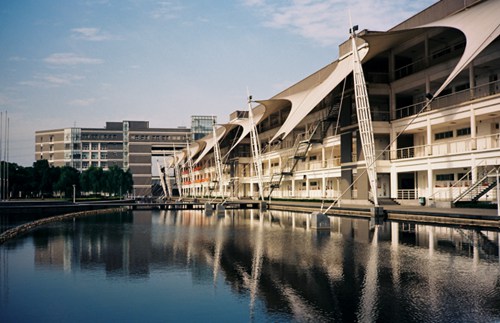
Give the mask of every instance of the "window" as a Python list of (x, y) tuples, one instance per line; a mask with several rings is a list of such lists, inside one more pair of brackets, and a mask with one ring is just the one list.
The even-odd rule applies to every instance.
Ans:
[(91, 145), (91, 149), (94, 150), (98, 150), (98, 143), (92, 143)]
[(436, 181), (454, 181), (454, 174), (437, 174), (436, 177)]
[(471, 133), (471, 128), (469, 127), (465, 128), (459, 129), (457, 131), (457, 137), (460, 136), (470, 135)]
[(436, 133), (435, 136), (435, 140), (439, 140), (448, 138), (452, 138), (453, 136), (453, 131), (447, 131), (445, 132)]

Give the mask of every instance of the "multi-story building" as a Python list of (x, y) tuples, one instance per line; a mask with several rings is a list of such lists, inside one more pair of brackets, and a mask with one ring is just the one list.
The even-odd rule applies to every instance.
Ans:
[(52, 166), (70, 166), (82, 171), (91, 167), (100, 167), (104, 169), (115, 165), (125, 169), (129, 169), (133, 176), (135, 195), (151, 195), (152, 173), (152, 156), (172, 155), (175, 150), (180, 150), (186, 147), (186, 143), (191, 135), (191, 129), (182, 127), (176, 128), (149, 128), (149, 121), (125, 121), (121, 122), (107, 122), (105, 128), (70, 128), (36, 131), (35, 138), (35, 160), (46, 159)]
[(205, 136), (206, 135), (212, 133), (213, 129), (213, 125), (217, 122), (217, 120), (216, 116), (193, 116), (192, 115), (191, 120), (192, 140), (198, 140)]
[(198, 164), (193, 175), (185, 175), (185, 194), (208, 195), (210, 182), (216, 182), (217, 178), (212, 147), (218, 142), (223, 156), (227, 156), (224, 195), (257, 197), (259, 180), (253, 164), (249, 135), (252, 124), (256, 124), (262, 149), (260, 164), (265, 197), (282, 198), (342, 199), (353, 203), (373, 201), (373, 196), (396, 199), (403, 203), (418, 203), (424, 200), (455, 202), (460, 200), (495, 199), (495, 172), (500, 164), (500, 39), (500, 0), (442, 0), (385, 32), (364, 30), (356, 34), (355, 42), (366, 80), (371, 114), (367, 119), (373, 134), (372, 148), (377, 159), (373, 166), (376, 171), (376, 189), (370, 188), (360, 127), (362, 117), (357, 112), (358, 99), (353, 71), (355, 60), (350, 39), (339, 46), (339, 58), (305, 79), (267, 100), (261, 100), (253, 109), (253, 121), (247, 115), (235, 113), (231, 122), (218, 128), (217, 141), (211, 134), (199, 140), (198, 150), (185, 154)]

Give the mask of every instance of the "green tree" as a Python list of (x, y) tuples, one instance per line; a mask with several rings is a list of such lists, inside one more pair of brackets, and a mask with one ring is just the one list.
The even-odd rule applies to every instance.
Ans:
[(60, 169), (60, 174), (58, 180), (54, 185), (54, 190), (56, 191), (63, 192), (66, 198), (72, 197), (73, 193), (73, 185), (75, 185), (76, 192), (80, 192), (80, 174), (78, 170), (69, 166), (65, 166)]
[(52, 175), (54, 174), (47, 160), (42, 159), (37, 161), (33, 163), (33, 173), (32, 184), (36, 192), (42, 196), (51, 196), (53, 191), (52, 187), (53, 181)]

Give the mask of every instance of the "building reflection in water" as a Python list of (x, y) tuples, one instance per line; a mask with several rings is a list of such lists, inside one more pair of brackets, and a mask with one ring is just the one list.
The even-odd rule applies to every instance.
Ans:
[(81, 219), (67, 226), (55, 226), (34, 232), (36, 267), (49, 267), (69, 271), (83, 270), (104, 271), (109, 277), (123, 277), (127, 279), (148, 278), (152, 270), (167, 270), (171, 268), (189, 268), (195, 283), (213, 284), (216, 289), (220, 276), (236, 293), (249, 295), (250, 318), (257, 301), (263, 302), (269, 311), (291, 313), (297, 321), (320, 320), (366, 321), (405, 320), (404, 309), (417, 307), (423, 320), (430, 318), (443, 318), (442, 310), (449, 301), (466, 302), (472, 312), (485, 304), (499, 304), (498, 267), (500, 235), (496, 231), (468, 230), (452, 227), (439, 227), (406, 223), (387, 222), (377, 225), (365, 219), (331, 217), (330, 231), (310, 230), (310, 214), (272, 211), (261, 213), (253, 210), (241, 211), (226, 210), (225, 215), (207, 215), (199, 211), (137, 211), (115, 215)]

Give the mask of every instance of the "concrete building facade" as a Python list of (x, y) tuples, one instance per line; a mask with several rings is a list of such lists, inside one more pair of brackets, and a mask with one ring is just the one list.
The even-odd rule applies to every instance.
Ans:
[[(460, 200), (491, 200), (496, 198), (494, 174), (500, 165), (500, 50), (499, 27), (500, 2), (493, 0), (442, 0), (386, 32), (363, 30), (355, 38), (367, 84), (376, 156), (377, 196), (382, 199), (392, 199), (406, 204), (419, 203), (423, 197), (428, 201), (454, 203)], [(368, 184), (360, 134), (353, 75), (353, 53), (350, 40), (339, 46), (339, 58), (313, 74), (273, 97), (253, 102), (253, 120), (243, 113), (233, 113), (232, 121), (219, 127), (215, 139), (211, 134), (198, 141), (197, 149), (180, 155), (179, 161), (191, 158), (195, 163), (194, 174), (188, 175), (185, 171), (183, 188), (186, 194), (210, 195), (209, 183), (217, 181), (212, 148), (218, 143), (225, 161), (224, 195), (256, 198), (258, 181), (253, 164), (249, 135), (252, 124), (256, 124), (262, 149), (261, 159), (265, 196), (274, 198), (339, 199), (353, 203), (373, 201), (373, 191)]]
[(67, 128), (35, 131), (35, 160), (47, 159), (51, 166), (70, 166), (82, 171), (92, 167), (99, 167), (106, 169), (112, 166), (117, 166), (131, 172), (133, 177), (135, 194), (142, 196), (151, 195), (152, 175), (152, 157), (172, 155), (175, 150), (179, 151), (186, 147), (186, 143), (191, 135), (191, 129), (182, 127), (176, 128), (150, 128), (148, 121), (124, 121), (120, 122), (106, 122), (105, 128)]

